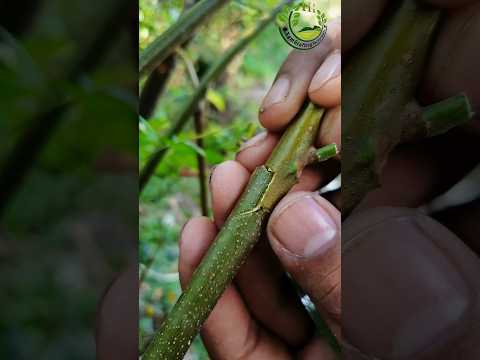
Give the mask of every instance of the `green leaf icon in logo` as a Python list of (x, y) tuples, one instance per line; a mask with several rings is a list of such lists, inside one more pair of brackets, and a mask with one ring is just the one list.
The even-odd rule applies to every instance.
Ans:
[(286, 6), (277, 17), (277, 23), (280, 28), (280, 32), (282, 36), (292, 47), (303, 50), (307, 50), (316, 46), (324, 38), (326, 31), (326, 16), (322, 11), (318, 9), (319, 5), (317, 0), (311, 0), (298, 3), (290, 8)]

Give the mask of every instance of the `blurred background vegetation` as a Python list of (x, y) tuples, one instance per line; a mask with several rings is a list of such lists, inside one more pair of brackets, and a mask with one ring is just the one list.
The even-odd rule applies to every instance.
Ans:
[[(94, 3), (77, 0), (0, 1), (0, 355), (0, 359), (79, 360), (96, 358), (95, 333), (97, 308), (107, 287), (128, 262), (136, 262), (137, 246), (137, 150), (138, 24), (136, 2), (121, 0), (107, 0)], [(50, 111), (65, 103), (61, 111)]]
[[(186, 48), (176, 55), (176, 60), (166, 88), (150, 116), (139, 120), (140, 138), (139, 151), (141, 168), (159, 143), (167, 145), (168, 152), (140, 197), (140, 245), (139, 250), (141, 282), (140, 287), (140, 330), (148, 334), (158, 327), (180, 294), (177, 268), (179, 231), (188, 218), (201, 214), (197, 156), (202, 157), (207, 164), (207, 177), (212, 167), (221, 162), (233, 158), (241, 143), (254, 135), (260, 128), (258, 121), (258, 110), (261, 100), (268, 90), (279, 68), (291, 49), (281, 37), (275, 23), (270, 24), (260, 35), (249, 44), (247, 50), (237, 56), (219, 78), (211, 84), (207, 92), (203, 115), (204, 127), (200, 134), (196, 131), (191, 120), (184, 131), (174, 138), (165, 138), (165, 133), (171, 125), (172, 120), (194, 91), (192, 68), (197, 72), (217, 59), (247, 32), (255, 27), (260, 19), (271, 12), (280, 2), (274, 1), (235, 0), (231, 2), (214, 15), (195, 35)], [(184, 8), (184, 2), (177, 0), (140, 0), (139, 25), (140, 52), (178, 19)], [(340, 16), (340, 0), (327, 1), (321, 1), (329, 19)], [(192, 359), (208, 359), (198, 338), (188, 356)], [(203, 148), (198, 145), (198, 138), (203, 139)], [(144, 88), (146, 80), (142, 79), (139, 86)]]

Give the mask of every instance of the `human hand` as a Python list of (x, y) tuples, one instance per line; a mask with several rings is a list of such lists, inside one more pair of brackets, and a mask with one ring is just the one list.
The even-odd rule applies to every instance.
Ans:
[[(296, 186), (277, 206), (271, 216), (267, 229), (268, 239), (263, 239), (254, 250), (231, 286), (227, 289), (204, 325), (201, 332), (205, 344), (213, 359), (290, 359), (294, 356), (300, 359), (332, 359), (336, 356), (324, 339), (313, 337), (313, 324), (284, 272), (288, 272), (310, 297), (336, 335), (340, 337), (340, 213), (334, 206), (314, 192), (340, 170), (335, 162), (328, 171), (311, 168), (305, 170)], [(191, 219), (183, 229), (180, 244), (179, 270), (182, 287), (186, 286), (193, 273), (246, 185), (253, 170), (265, 162), (279, 139), (278, 131), (283, 129), (295, 116), (308, 95), (313, 102), (330, 109), (322, 124), (317, 141), (318, 146), (334, 142), (340, 147), (340, 23), (339, 19), (330, 23), (326, 39), (316, 48), (309, 52), (293, 51), (283, 65), (272, 88), (263, 101), (259, 119), (268, 131), (257, 136), (242, 147), (234, 161), (227, 161), (216, 167), (211, 177), (211, 189), (214, 221), (204, 217)]]

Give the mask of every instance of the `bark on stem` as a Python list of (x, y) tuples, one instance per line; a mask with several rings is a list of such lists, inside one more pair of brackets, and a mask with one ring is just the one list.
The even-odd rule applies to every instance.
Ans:
[(306, 163), (324, 112), (312, 104), (305, 104), (297, 118), (286, 131), (267, 162), (255, 170), (245, 191), (196, 271), (189, 285), (180, 298), (145, 352), (143, 359), (148, 360), (160, 359), (181, 360), (201, 327), (225, 289), (231, 282), (262, 234), (270, 213), (278, 202), (291, 188), (297, 181), (303, 167)]

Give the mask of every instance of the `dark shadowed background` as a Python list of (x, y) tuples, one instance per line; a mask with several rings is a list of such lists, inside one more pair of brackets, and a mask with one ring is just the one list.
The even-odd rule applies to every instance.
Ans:
[[(138, 141), (138, 119), (137, 115), (138, 3), (134, 1), (27, 0), (23, 1), (1, 1), (0, 6), (0, 328), (0, 359), (94, 359), (97, 309), (109, 285), (130, 263), (136, 268), (137, 260), (138, 198), (137, 163)], [(130, 294), (117, 294), (118, 298), (129, 296), (134, 299), (130, 307), (124, 303), (116, 309), (118, 315), (134, 317), (133, 326), (122, 329), (125, 335), (135, 340), (137, 333), (137, 286), (130, 287)], [(130, 277), (131, 282), (137, 283), (136, 277)]]

